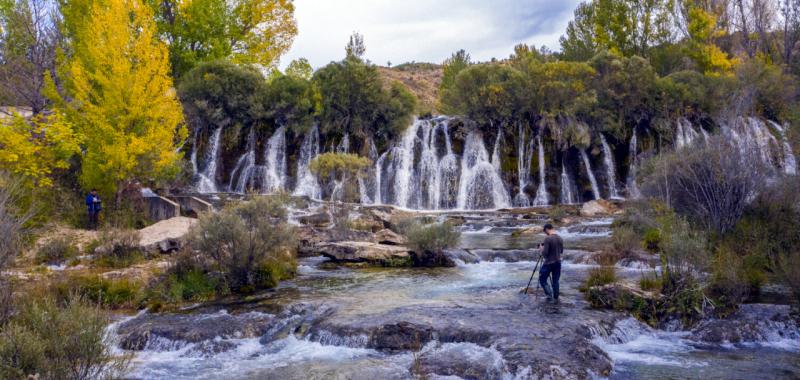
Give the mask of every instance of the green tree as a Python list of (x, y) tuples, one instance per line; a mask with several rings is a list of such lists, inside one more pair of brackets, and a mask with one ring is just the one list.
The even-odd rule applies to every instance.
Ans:
[(440, 102), (445, 113), (462, 115), (477, 122), (482, 126), (501, 127), (508, 125), (519, 116), (519, 112), (523, 109), (523, 92), (522, 85), (524, 81), (522, 73), (508, 66), (496, 64), (480, 64), (471, 66), (463, 70), (458, 74), (452, 87), (443, 90), (440, 94)]
[(375, 66), (364, 62), (353, 55), (344, 60), (327, 65), (316, 72), (312, 80), (319, 90), (321, 103), (320, 122), (322, 132), (332, 136), (341, 136), (348, 134), (363, 142), (372, 137), (376, 144), (385, 144), (404, 130), (410, 123), (417, 99), (404, 86), (397, 84), (389, 85), (387, 90)]
[(629, 130), (644, 122), (649, 121), (654, 115), (654, 99), (657, 76), (647, 60), (637, 56), (628, 58), (616, 56), (610, 53), (605, 52), (597, 55), (589, 62), (597, 74), (592, 86), (597, 93), (598, 105), (594, 117), (597, 125), (601, 125), (607, 130), (622, 138), (630, 135)]
[(51, 80), (47, 89), (59, 111), (64, 113), (80, 135), (84, 137), (84, 153), (82, 157), (80, 180), (84, 188), (96, 188), (106, 195), (115, 194), (119, 205), (121, 191), (129, 184), (136, 182), (153, 183), (173, 178), (179, 172), (181, 156), (175, 146), (187, 137), (181, 110), (170, 76), (167, 46), (157, 39), (151, 10), (137, 0), (75, 0), (63, 4), (64, 24), (71, 42), (71, 52), (59, 70), (66, 93), (59, 94)]
[(275, 65), (279, 57), (288, 50), (298, 30), (294, 18), (294, 3), (290, 0), (236, 0), (232, 1), (218, 0), (147, 0), (151, 7), (155, 11), (159, 34), (168, 42), (173, 72), (177, 79), (198, 63), (211, 60), (228, 59), (236, 63), (247, 64), (255, 64), (264, 67), (271, 67)]
[(290, 62), (286, 69), (286, 75), (296, 77), (302, 79), (310, 80), (313, 75), (313, 69), (307, 59), (303, 58), (299, 58)]
[(292, 127), (297, 133), (304, 132), (313, 123), (319, 107), (319, 95), (315, 88), (309, 80), (291, 75), (280, 75), (273, 79), (269, 84), (266, 96), (261, 100), (265, 103), (266, 116), (272, 120), (277, 125)]
[(234, 125), (249, 126), (265, 118), (265, 103), (264, 98), (267, 93), (267, 85), (266, 81), (259, 71), (253, 67), (236, 65), (225, 61), (213, 61), (199, 64), (185, 75), (178, 88), (178, 93), (183, 104), (187, 122), (193, 131), (207, 131), (217, 128), (226, 128)]
[(451, 88), (454, 85), (456, 76), (464, 69), (471, 65), (471, 59), (469, 54), (463, 49), (451, 54), (451, 57), (445, 60), (442, 68), (443, 74), (440, 86), (440, 91)]
[(346, 58), (349, 59), (363, 60), (363, 57), (366, 51), (366, 48), (363, 37), (360, 33), (354, 32), (350, 37), (348, 43), (345, 47), (346, 54)]
[(593, 0), (582, 4), (575, 10), (575, 19), (569, 23), (565, 35), (561, 39), (563, 53), (565, 58), (573, 60), (587, 60), (599, 49), (605, 49), (615, 53), (627, 56), (638, 55), (646, 56), (650, 48), (671, 41), (674, 27), (672, 22), (673, 0)]

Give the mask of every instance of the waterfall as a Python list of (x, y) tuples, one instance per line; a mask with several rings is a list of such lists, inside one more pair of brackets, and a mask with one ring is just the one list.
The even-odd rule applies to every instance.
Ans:
[(572, 192), (572, 184), (564, 166), (562, 161), (561, 183), (560, 204), (572, 204), (576, 203), (575, 198)]
[(498, 128), (497, 136), (495, 142), (492, 154), (491, 162), (497, 172), (501, 171), (500, 148), (500, 142), (502, 134), (502, 128)]
[(306, 133), (298, 155), (297, 164), (297, 181), (293, 195), (300, 196), (307, 196), (313, 199), (321, 199), (322, 195), (321, 188), (315, 175), (310, 170), (310, 162), (319, 154), (320, 148), (319, 127), (315, 125), (313, 128)]
[(586, 153), (582, 148), (580, 151), (582, 160), (591, 184), (591, 188), (593, 195), (594, 199), (601, 199), (596, 179), (591, 168), (590, 162)]
[(252, 131), (248, 142), (248, 152), (241, 156), (232, 174), (230, 187), (231, 191), (243, 193), (249, 190), (255, 190), (265, 194), (283, 189), (286, 181), (286, 150), (285, 127), (279, 127), (268, 141), (264, 154), (264, 165), (256, 165), (256, 147), (254, 135)]
[(518, 193), (514, 200), (514, 205), (518, 207), (526, 207), (530, 206), (530, 201), (529, 196), (525, 193), (525, 189), (529, 183), (533, 148), (533, 139), (530, 142), (526, 141), (526, 132), (521, 124), (519, 128), (518, 144), (517, 148), (518, 152), (517, 162), (518, 178), (518, 184), (519, 188)]
[(777, 123), (770, 121), (771, 125), (778, 131), (781, 136), (781, 142), (783, 150), (783, 156), (782, 165), (784, 173), (788, 175), (797, 175), (797, 165), (796, 158), (794, 154), (785, 132), (785, 128)]
[(382, 180), (383, 168), (388, 152), (384, 152), (380, 156), (376, 162), (375, 167), (375, 179), (376, 183), (375, 190), (375, 195), (372, 203), (379, 204), (383, 204), (382, 191)]
[[(629, 145), (629, 156), (630, 161), (627, 182), (627, 186), (628, 196), (631, 198), (637, 199), (641, 197), (641, 193), (636, 182), (638, 159), (637, 148), (637, 138), (636, 131), (634, 128)], [(704, 137), (707, 141), (707, 137), (704, 131)]]
[(410, 196), (415, 192), (412, 188), (415, 175), (414, 170), (414, 147), (420, 125), (425, 122), (417, 120), (405, 132), (402, 138), (399, 146), (393, 149), (391, 165), (395, 173), (394, 191), (395, 197), (395, 204), (402, 207), (409, 207)]
[(675, 148), (680, 149), (686, 147), (692, 144), (698, 136), (698, 134), (692, 126), (690, 122), (685, 118), (679, 118), (677, 122), (675, 137)]
[(537, 136), (538, 154), (538, 162), (539, 180), (539, 184), (537, 190), (536, 196), (532, 205), (539, 206), (549, 205), (549, 195), (547, 191), (546, 184), (546, 175), (544, 155), (544, 150), (542, 138), (541, 133)]
[[(364, 177), (360, 176), (357, 179), (359, 190), (360, 203), (364, 204), (373, 204), (373, 197), (376, 196), (377, 189), (376, 174), (377, 171), (375, 167), (367, 169), (367, 173)], [(369, 138), (367, 144), (369, 148), (368, 153), (368, 157), (372, 163), (376, 163), (379, 157), (377, 151), (373, 138)]]
[(603, 151), (604, 164), (606, 168), (606, 175), (608, 183), (609, 190), (609, 194), (610, 198), (615, 199), (621, 198), (617, 190), (616, 175), (615, 165), (613, 159), (613, 153), (610, 148), (606, 140), (602, 134), (600, 134), (601, 143)]
[(220, 127), (215, 130), (211, 139), (211, 146), (206, 155), (205, 160), (206, 167), (199, 173), (198, 170), (196, 153), (197, 149), (195, 144), (191, 158), (193, 166), (199, 178), (196, 188), (199, 193), (214, 193), (218, 192), (216, 181), (217, 163), (219, 156), (219, 150), (222, 128)]
[(471, 131), (466, 138), (461, 165), (461, 175), (457, 203), (457, 209), (485, 209), (509, 207), (510, 199), (497, 169), (490, 161), (482, 136), (479, 131)]
[(341, 141), (337, 147), (336, 148), (336, 153), (349, 153), (350, 147), (350, 138), (349, 133), (345, 133)]

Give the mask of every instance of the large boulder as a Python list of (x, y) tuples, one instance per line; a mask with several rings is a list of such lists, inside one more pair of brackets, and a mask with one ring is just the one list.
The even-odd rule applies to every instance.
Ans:
[(185, 243), (185, 239), (191, 227), (197, 223), (197, 219), (182, 217), (174, 217), (172, 218), (160, 221), (139, 231), (139, 244), (141, 249), (145, 252), (149, 254), (167, 253), (181, 249)]
[(609, 215), (614, 213), (617, 209), (615, 205), (608, 201), (603, 199), (600, 199), (587, 202), (582, 205), (580, 211), (580, 215), (586, 217), (591, 217), (603, 215)]
[(356, 263), (367, 263), (375, 265), (391, 267), (400, 266), (410, 266), (414, 263), (410, 251), (407, 247), (400, 246), (358, 241), (345, 241), (341, 242), (328, 242), (315, 245), (314, 249), (320, 254), (330, 258), (333, 262)]
[(304, 225), (309, 225), (317, 227), (324, 227), (329, 225), (331, 221), (330, 216), (327, 212), (320, 212), (307, 215), (302, 215), (297, 218), (298, 222)]

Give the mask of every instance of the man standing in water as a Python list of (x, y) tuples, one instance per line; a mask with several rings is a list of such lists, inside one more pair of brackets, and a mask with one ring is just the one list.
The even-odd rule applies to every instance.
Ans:
[[(559, 300), (559, 283), (561, 268), (561, 255), (563, 252), (563, 239), (557, 234), (553, 225), (548, 223), (544, 227), (544, 232), (547, 236), (541, 246), (541, 253), (544, 263), (540, 270), (539, 282), (548, 298), (548, 302), (558, 304)], [(550, 277), (552, 286), (547, 283), (548, 277)]]
[(90, 193), (86, 196), (85, 201), (87, 207), (88, 219), (88, 229), (92, 230), (96, 230), (98, 226), (99, 214), (102, 208), (101, 201), (96, 189), (92, 189)]

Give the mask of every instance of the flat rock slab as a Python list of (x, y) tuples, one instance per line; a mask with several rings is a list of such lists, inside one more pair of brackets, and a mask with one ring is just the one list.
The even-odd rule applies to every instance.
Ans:
[(164, 253), (180, 249), (184, 245), (186, 235), (189, 231), (191, 227), (197, 223), (197, 219), (185, 217), (176, 217), (161, 221), (140, 230), (139, 229), (140, 243), (141, 248), (149, 253)]
[(401, 246), (357, 241), (346, 241), (340, 242), (322, 243), (315, 246), (315, 249), (321, 254), (335, 261), (344, 262), (365, 262), (390, 266), (394, 266), (399, 262), (411, 262), (411, 251), (406, 247)]

